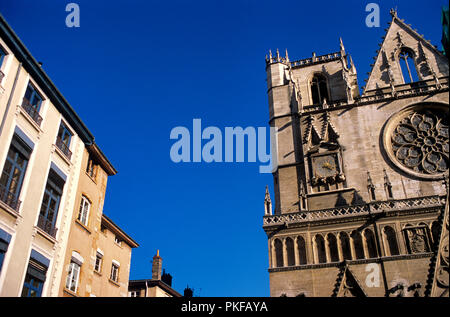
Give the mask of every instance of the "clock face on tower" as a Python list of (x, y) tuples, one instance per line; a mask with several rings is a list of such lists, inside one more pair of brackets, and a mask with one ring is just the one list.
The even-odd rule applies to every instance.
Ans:
[(322, 155), (324, 156), (319, 156), (314, 158), (313, 161), (313, 166), (315, 174), (315, 177), (325, 177), (334, 176), (338, 174), (339, 172), (338, 170), (336, 156), (334, 155)]

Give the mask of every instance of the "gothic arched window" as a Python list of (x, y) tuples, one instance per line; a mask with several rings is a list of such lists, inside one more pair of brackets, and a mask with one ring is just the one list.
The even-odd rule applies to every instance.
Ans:
[(297, 239), (297, 244), (299, 256), (299, 259), (300, 265), (307, 264), (306, 250), (306, 246), (304, 238), (300, 236), (298, 236)]
[(342, 252), (343, 259), (347, 260), (351, 260), (352, 258), (351, 252), (350, 241), (348, 236), (347, 233), (343, 232), (342, 231), (339, 235)]
[(311, 82), (311, 88), (312, 104), (322, 104), (326, 98), (327, 102), (329, 100), (327, 84), (327, 80), (326, 80), (325, 76), (324, 76), (320, 74), (315, 74)]
[(327, 236), (327, 241), (329, 252), (331, 262), (339, 262), (339, 255), (337, 246), (337, 242), (336, 238), (333, 234), (329, 233)]
[(385, 238), (389, 251), (389, 255), (399, 255), (399, 250), (396, 235), (395, 231), (392, 227), (388, 226), (387, 225), (384, 229)]
[(295, 264), (295, 258), (294, 243), (292, 239), (288, 237), (285, 242), (286, 243), (287, 261), (287, 266), (294, 266)]
[(320, 235), (316, 235), (315, 238), (315, 248), (317, 256), (317, 259), (318, 263), (326, 263), (327, 261), (325, 247), (325, 245), (323, 237)]
[(351, 235), (353, 242), (355, 253), (355, 255), (356, 259), (363, 259), (365, 258), (364, 251), (361, 234), (357, 231), (353, 231)]
[(275, 266), (278, 267), (282, 267), (284, 266), (283, 259), (283, 246), (282, 242), (278, 239), (277, 238), (274, 242), (275, 254), (276, 259), (275, 260)]
[(375, 241), (375, 237), (372, 231), (368, 229), (366, 231), (365, 229), (364, 236), (365, 240), (368, 254), (369, 258), (375, 258), (378, 256), (377, 251), (376, 243)]
[(399, 56), (399, 60), (400, 66), (404, 81), (405, 84), (419, 81), (419, 79), (416, 68), (415, 62), (414, 53), (411, 49), (403, 48), (400, 52)]
[(431, 230), (433, 241), (434, 246), (437, 246), (439, 242), (439, 239), (441, 231), (440, 225), (438, 221), (434, 221), (431, 226)]

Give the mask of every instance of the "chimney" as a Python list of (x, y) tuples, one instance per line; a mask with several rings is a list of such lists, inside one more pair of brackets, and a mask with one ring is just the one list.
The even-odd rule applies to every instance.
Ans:
[(162, 259), (159, 255), (159, 250), (157, 250), (157, 254), (153, 257), (152, 268), (152, 279), (155, 280), (161, 280), (162, 266)]

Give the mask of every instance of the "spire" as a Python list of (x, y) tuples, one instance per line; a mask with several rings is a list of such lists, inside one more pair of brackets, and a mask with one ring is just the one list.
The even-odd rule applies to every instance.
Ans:
[(267, 185), (266, 184), (265, 198), (264, 202), (265, 206), (265, 215), (272, 215), (272, 202), (271, 202), (269, 190)]
[(356, 68), (355, 66), (352, 58), (350, 54), (349, 56), (350, 62), (350, 68), (352, 73), (355, 74), (357, 73)]
[(287, 48), (285, 50), (285, 59), (288, 64), (289, 62), (289, 60)]
[(345, 49), (341, 36), (340, 38), (340, 52), (342, 57), (344, 57), (346, 55), (345, 50)]
[(388, 199), (392, 199), (393, 197), (392, 185), (387, 174), (386, 169), (383, 169), (384, 175), (384, 185), (386, 193)]
[(397, 8), (393, 9), (395, 8), (391, 8), (390, 11), (390, 15), (391, 13), (392, 18), (397, 18)]
[(278, 49), (277, 47), (276, 56), (278, 63), (280, 60), (280, 54)]

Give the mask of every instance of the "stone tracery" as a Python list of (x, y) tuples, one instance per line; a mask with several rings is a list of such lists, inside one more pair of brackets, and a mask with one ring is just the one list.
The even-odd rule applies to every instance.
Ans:
[(395, 128), (391, 137), (392, 143), (392, 150), (394, 151), (395, 157), (402, 165), (418, 173), (431, 175), (445, 172), (449, 166), (448, 117), (446, 117), (441, 113), (426, 110), (414, 111), (400, 121), (396, 128)]

